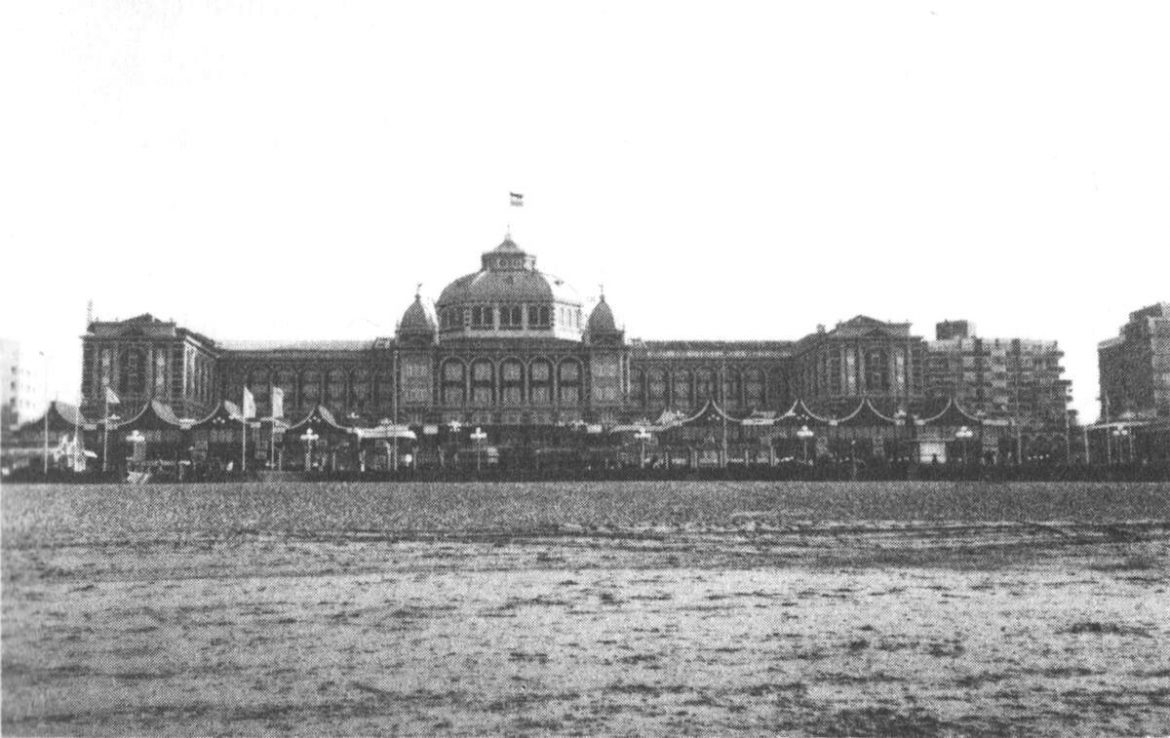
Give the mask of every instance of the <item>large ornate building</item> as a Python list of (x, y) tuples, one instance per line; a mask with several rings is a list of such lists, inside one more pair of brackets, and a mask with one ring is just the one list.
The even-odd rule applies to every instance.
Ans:
[[(124, 321), (92, 323), (83, 340), (83, 415), (96, 420), (109, 413), (107, 387), (115, 392), (122, 424), (144, 412), (165, 431), (172, 425), (189, 428), (251, 392), (259, 419), (277, 416), (276, 431), (287, 425), (286, 444), (304, 430), (409, 427), (418, 438), (416, 453), (426, 458), (458, 451), (459, 441), (448, 429), (482, 428), (494, 450), (532, 453), (557, 446), (566, 427), (609, 437), (611, 431), (644, 427), (664, 428), (717, 415), (719, 433), (699, 432), (699, 442), (718, 436), (716, 458), (757, 458), (762, 443), (775, 458), (775, 434), (748, 433), (744, 428), (771, 428), (787, 417), (830, 428), (868, 418), (875, 424), (909, 429), (942, 412), (950, 399), (929, 376), (931, 347), (905, 323), (890, 323), (860, 316), (794, 341), (647, 341), (627, 339), (605, 297), (588, 307), (566, 282), (537, 268), (536, 259), (508, 238), (482, 255), (479, 269), (448, 284), (432, 307), (419, 293), (404, 311), (394, 336), (364, 341), (318, 341), (286, 343), (219, 341), (146, 314)], [(899, 453), (892, 436), (867, 448), (872, 453)], [(814, 449), (830, 453), (831, 433), (822, 433)], [(269, 460), (263, 440), (256, 437), (254, 458)], [(957, 422), (978, 424), (975, 414), (963, 414)], [(286, 462), (300, 461), (300, 451), (288, 450)]]

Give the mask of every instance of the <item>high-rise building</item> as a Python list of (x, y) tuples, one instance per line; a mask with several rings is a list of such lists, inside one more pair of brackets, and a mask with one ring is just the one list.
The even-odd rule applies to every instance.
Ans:
[(1063, 378), (1062, 353), (1056, 341), (1015, 338), (982, 338), (974, 335), (974, 327), (969, 321), (941, 321), (936, 327), (936, 340), (927, 343), (925, 391), (929, 397), (952, 397), (967, 411), (978, 414), (989, 422), (1005, 423), (1030, 440), (1032, 445), (1049, 447), (1042, 452), (1056, 453), (1068, 443), (1064, 436), (1068, 421), (1070, 382)]
[(45, 358), (42, 353), (19, 341), (0, 338), (0, 368), (3, 378), (0, 405), (0, 429), (7, 431), (41, 414), (46, 405)]
[(1107, 423), (1121, 418), (1138, 419), (1170, 418), (1170, 302), (1161, 302), (1130, 313), (1128, 322), (1121, 328), (1118, 336), (1098, 343), (1101, 420)]

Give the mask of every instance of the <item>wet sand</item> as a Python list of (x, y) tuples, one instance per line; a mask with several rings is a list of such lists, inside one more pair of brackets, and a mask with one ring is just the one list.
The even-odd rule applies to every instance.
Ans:
[[(270, 521), (215, 530), (217, 516), (238, 514), (232, 491), (190, 487), (169, 510), (112, 514), (135, 500), (21, 489), (4, 489), (3, 608), (3, 728), (5, 734), (414, 734), (585, 733), (1004, 734), (1166, 734), (1170, 728), (1170, 516), (1136, 518), (1130, 505), (1140, 496), (1142, 513), (1156, 513), (1162, 490), (1117, 491), (1111, 505), (1125, 520), (1099, 512), (1045, 520), (939, 519), (799, 521), (751, 497), (776, 491), (732, 491), (718, 514), (656, 513), (658, 520), (621, 518), (587, 489), (561, 521), (507, 525), (512, 502), (476, 499), (449, 507), (466, 525), (278, 525)], [(433, 515), (435, 489), (413, 496), (397, 493), (394, 508), (412, 520), (420, 503)]]

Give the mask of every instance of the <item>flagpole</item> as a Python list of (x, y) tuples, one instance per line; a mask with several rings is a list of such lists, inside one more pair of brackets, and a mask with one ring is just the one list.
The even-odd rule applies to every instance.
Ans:
[(44, 453), (43, 464), (43, 474), (47, 479), (48, 471), (48, 450), (49, 440), (48, 419), (50, 406), (48, 399), (48, 359), (44, 351), (40, 351), (44, 367), (44, 383), (43, 394), (46, 405), (44, 413), (43, 449)]
[(104, 400), (103, 433), (103, 446), (102, 465), (101, 470), (103, 474), (107, 471), (108, 449), (109, 400), (108, 386), (105, 387)]
[[(246, 395), (242, 395), (241, 420), (242, 425), (241, 438), (241, 473), (246, 472), (246, 440), (247, 426)], [(246, 384), (243, 392), (248, 393)]]

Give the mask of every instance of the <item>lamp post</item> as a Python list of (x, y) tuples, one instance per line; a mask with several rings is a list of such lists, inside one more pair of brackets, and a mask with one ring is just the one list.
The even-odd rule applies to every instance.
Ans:
[(116, 423), (120, 418), (117, 414), (107, 415), (103, 420), (103, 445), (102, 468), (103, 473), (107, 472), (108, 451), (109, 429), (111, 423)]
[(802, 440), (802, 449), (805, 463), (809, 461), (808, 443), (809, 439), (813, 438), (815, 434), (806, 424), (798, 430), (796, 435)]
[(856, 450), (855, 451), (856, 442), (856, 438), (851, 438), (850, 443), (851, 478), (853, 482), (857, 480), (857, 473)]
[(965, 467), (968, 463), (968, 452), (967, 450), (968, 442), (974, 435), (973, 431), (968, 426), (961, 426), (955, 434), (956, 439), (961, 442), (963, 461)]
[(470, 436), (470, 437), (476, 447), (477, 473), (481, 472), (482, 450), (482, 443), (487, 439), (487, 435), (479, 426)]
[[(132, 449), (131, 454), (132, 458), (137, 455), (138, 443), (144, 443), (146, 439), (139, 430), (136, 429), (126, 436), (126, 440), (132, 444)], [(145, 462), (145, 451), (144, 449), (143, 459)]]
[(306, 432), (299, 437), (305, 446), (305, 472), (311, 471), (313, 443), (321, 436), (314, 433), (313, 429), (309, 427)]
[(1128, 438), (1130, 443), (1129, 463), (1132, 463), (1133, 452), (1132, 447), (1132, 437), (1127, 427), (1115, 427), (1111, 433), (1118, 441), (1118, 463), (1122, 463), (1123, 455), (1121, 450), (1124, 439)]
[(398, 441), (395, 430), (393, 421), (389, 418), (382, 418), (379, 422), (379, 428), (385, 436), (389, 436), (387, 443), (387, 447), (389, 452), (391, 467), (395, 473), (398, 469)]
[(641, 447), (640, 468), (644, 469), (646, 464), (646, 442), (652, 437), (645, 427), (639, 427), (639, 428), (634, 437), (640, 441)]

